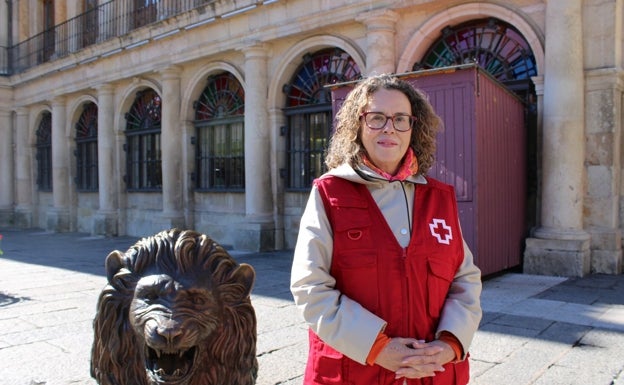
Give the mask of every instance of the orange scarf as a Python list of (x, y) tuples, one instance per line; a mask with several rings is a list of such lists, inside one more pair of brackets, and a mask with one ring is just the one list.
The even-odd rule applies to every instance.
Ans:
[(380, 169), (371, 162), (365, 153), (362, 154), (363, 163), (377, 173), (385, 178), (389, 181), (402, 181), (418, 172), (418, 163), (417, 158), (414, 153), (412, 148), (409, 147), (397, 172), (393, 175), (390, 174)]

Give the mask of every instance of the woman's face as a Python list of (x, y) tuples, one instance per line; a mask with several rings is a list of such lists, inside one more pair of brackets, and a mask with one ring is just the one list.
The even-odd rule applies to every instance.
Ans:
[[(388, 119), (385, 125), (382, 129), (375, 130), (368, 127), (363, 117), (361, 119), (361, 139), (370, 161), (376, 166), (385, 172), (394, 175), (398, 170), (401, 161), (409, 147), (412, 131), (410, 130), (403, 132), (395, 130), (391, 119)], [(388, 116), (393, 116), (397, 114), (405, 114), (412, 115), (411, 106), (408, 97), (400, 91), (396, 90), (380, 89), (369, 96), (368, 102), (363, 111), (364, 112), (379, 112)]]

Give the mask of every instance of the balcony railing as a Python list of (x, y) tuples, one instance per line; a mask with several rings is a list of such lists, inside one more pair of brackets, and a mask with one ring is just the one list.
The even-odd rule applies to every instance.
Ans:
[(9, 67), (9, 47), (1, 46), (0, 47), (0, 76), (5, 74), (5, 76), (10, 74)]
[[(91, 45), (103, 42), (115, 37), (123, 36), (138, 28), (199, 8), (216, 3), (234, 5), (234, 2), (214, 0), (152, 0), (137, 2), (113, 0), (102, 4), (39, 34), (11, 47), (0, 47), (0, 75), (10, 75), (23, 72), (38, 65), (57, 59), (62, 58), (79, 51)], [(222, 7), (231, 14), (254, 8), (259, 4), (267, 4), (276, 1), (249, 1), (247, 6)], [(142, 4), (136, 8), (132, 5), (137, 3)]]

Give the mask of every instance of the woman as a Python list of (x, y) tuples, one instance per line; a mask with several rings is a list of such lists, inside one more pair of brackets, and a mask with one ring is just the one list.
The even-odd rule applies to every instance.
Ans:
[(481, 288), (480, 270), (474, 265), (472, 255), (462, 238), (453, 188), (425, 176), (434, 161), (435, 138), (441, 122), (424, 96), (408, 83), (390, 75), (380, 75), (363, 80), (349, 94), (337, 115), (337, 127), (331, 139), (326, 161), (329, 171), (315, 182), (302, 218), (292, 266), (291, 291), (310, 329), (310, 348), (304, 384), (467, 384), (469, 375), (467, 351), (481, 318), (480, 298)]

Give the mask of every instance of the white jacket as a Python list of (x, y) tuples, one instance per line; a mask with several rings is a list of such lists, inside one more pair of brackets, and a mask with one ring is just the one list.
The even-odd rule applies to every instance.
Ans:
[[(301, 219), (291, 274), (291, 290), (296, 304), (308, 325), (323, 341), (355, 361), (364, 364), (377, 335), (385, 328), (386, 322), (335, 289), (335, 280), (330, 274), (333, 250), (332, 231), (318, 190), (314, 186)], [(427, 184), (426, 179), (420, 175), (411, 176), (404, 182), (389, 182), (365, 166), (357, 172), (348, 164), (328, 171), (328, 174), (366, 185), (401, 246), (406, 248), (410, 241), (412, 216), (413, 207), (415, 184)], [(465, 258), (456, 274), (443, 310), (436, 336), (442, 331), (448, 331), (457, 337), (466, 353), (479, 324), (482, 314), (480, 305), (481, 283), (480, 270), (473, 264), (473, 256), (464, 241)], [(414, 336), (391, 336), (408, 338)]]

